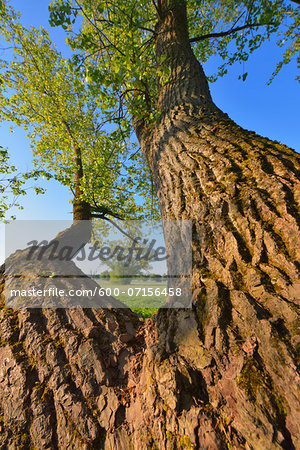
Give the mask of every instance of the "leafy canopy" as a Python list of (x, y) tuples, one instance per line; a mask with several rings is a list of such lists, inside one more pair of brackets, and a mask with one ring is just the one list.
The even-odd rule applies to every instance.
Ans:
[[(80, 147), (84, 167), (83, 196), (87, 201), (111, 207), (120, 207), (126, 216), (142, 214), (142, 208), (134, 201), (134, 192), (140, 192), (149, 211), (153, 211), (156, 203), (148, 168), (138, 149), (133, 149), (131, 134), (132, 116), (143, 118), (149, 125), (154, 124), (159, 112), (157, 108), (157, 86), (168, 81), (169, 73), (166, 63), (157, 60), (155, 52), (156, 26), (159, 15), (159, 3), (130, 0), (57, 0), (49, 5), (50, 24), (54, 26), (61, 25), (67, 32), (67, 41), (74, 53), (71, 60), (65, 60), (52, 44), (46, 31), (34, 29), (27, 30), (19, 24), (12, 10), (2, 1), (2, 26), (6, 39), (14, 43), (15, 57), (10, 64), (2, 63), (2, 97), (3, 117), (27, 128), (38, 167), (42, 166), (53, 176), (73, 190), (76, 167), (71, 149), (73, 142)], [(296, 56), (299, 66), (299, 7), (285, 0), (245, 0), (241, 1), (219, 0), (210, 2), (206, 0), (189, 0), (187, 5), (190, 39), (196, 55), (203, 64), (215, 55), (222, 60), (217, 73), (212, 75), (211, 79), (224, 75), (231, 64), (244, 61), (272, 34), (279, 34), (279, 45), (283, 47), (283, 58), (274, 71), (274, 77), (283, 66)]]
[(1, 193), (0, 202), (0, 220), (4, 220), (7, 211), (13, 206), (21, 208), (20, 204), (16, 202), (16, 198), (21, 195), (25, 195), (27, 193), (23, 188), (23, 180), (17, 177), (16, 174), (17, 170), (15, 166), (11, 165), (9, 162), (9, 156), (7, 150), (0, 146), (0, 195)]
[[(48, 32), (44, 28), (27, 30), (18, 21), (18, 14), (7, 6), (1, 15), (1, 32), (4, 38), (15, 46), (12, 61), (1, 60), (0, 117), (26, 129), (31, 142), (35, 165), (49, 178), (53, 177), (66, 186), (74, 193), (76, 182), (76, 174), (78, 162), (74, 156), (74, 148), (79, 149), (83, 167), (83, 177), (81, 181), (82, 199), (88, 201), (92, 206), (99, 205), (107, 211), (120, 216), (135, 217), (150, 215), (155, 208), (150, 209), (152, 198), (150, 174), (146, 164), (130, 140), (130, 130), (125, 127), (120, 127), (113, 114), (104, 116), (95, 99), (94, 91), (88, 85), (88, 75), (84, 78), (78, 76), (73, 63), (62, 57), (50, 40)], [(135, 198), (136, 191), (146, 198), (149, 208), (144, 211)], [(104, 93), (108, 110), (112, 109), (109, 92)]]
[[(73, 65), (83, 77), (87, 77), (91, 90), (94, 92), (103, 114), (110, 117), (122, 110), (121, 126), (130, 126), (131, 115), (141, 116), (150, 122), (157, 118), (157, 87), (159, 83), (167, 82), (169, 73), (166, 65), (156, 59), (155, 50), (156, 25), (159, 17), (159, 2), (152, 1), (118, 0), (114, 1), (100, 0), (57, 0), (50, 4), (50, 22), (53, 26), (61, 25), (67, 32), (69, 45), (76, 53), (73, 58)], [(296, 54), (300, 65), (299, 52), (299, 10), (291, 2), (283, 0), (244, 0), (240, 1), (224, 0), (209, 1), (205, 0), (188, 0), (187, 7), (190, 39), (196, 55), (202, 64), (216, 56), (222, 59), (217, 74), (212, 74), (211, 79), (224, 75), (232, 63), (245, 61), (272, 34), (278, 34), (280, 38), (279, 45), (283, 45), (283, 58), (276, 68), (274, 75)], [(79, 32), (76, 22), (77, 17), (81, 26)], [(248, 75), (244, 73), (243, 80)]]
[[(26, 186), (27, 179), (32, 179), (36, 180), (43, 174), (38, 171), (34, 170), (30, 172), (20, 173), (16, 167), (10, 163), (10, 157), (7, 150), (0, 146), (0, 221), (6, 222), (8, 220), (7, 213), (11, 208), (23, 209), (22, 205), (18, 202), (20, 197), (26, 195), (28, 191), (31, 187)], [(36, 194), (40, 194), (44, 193), (44, 189), (35, 185), (34, 189)], [(15, 219), (15, 215), (11, 215), (9, 219)]]

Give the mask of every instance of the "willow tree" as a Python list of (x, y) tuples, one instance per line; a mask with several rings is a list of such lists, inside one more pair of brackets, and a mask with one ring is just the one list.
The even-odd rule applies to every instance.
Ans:
[[(287, 2), (249, 1), (244, 2), (163, 0), (150, 2), (85, 0), (70, 2), (61, 0), (50, 7), (52, 24), (61, 24), (70, 32), (69, 41), (72, 48), (82, 50), (74, 58), (73, 63), (80, 66), (101, 106), (104, 92), (114, 98), (116, 108), (123, 108), (135, 131), (154, 178), (163, 219), (193, 220), (193, 308), (189, 310), (162, 310), (143, 326), (128, 312), (122, 314), (115, 311), (42, 311), (43, 325), (38, 324), (39, 313), (33, 311), (19, 312), (18, 327), (25, 351), (24, 362), (15, 357), (10, 364), (10, 383), (17, 386), (16, 374), (29, 372), (29, 360), (34, 362), (33, 379), (21, 378), (18, 393), (10, 394), (3, 380), (3, 397), (8, 405), (17, 402), (18, 408), (14, 416), (8, 406), (3, 406), (6, 428), (2, 444), (21, 443), (21, 430), (26, 430), (26, 445), (62, 447), (135, 449), (146, 448), (213, 448), (293, 449), (299, 446), (299, 414), (297, 352), (299, 348), (299, 246), (299, 157), (292, 149), (239, 127), (214, 104), (201, 63), (217, 52), (229, 63), (246, 59), (270, 33), (280, 31), (280, 23), (287, 14), (292, 19), (286, 35), (292, 39), (288, 54), (297, 53), (299, 14)], [(72, 23), (79, 14), (83, 19), (83, 30), (72, 37)], [(46, 333), (47, 343), (46, 359), (40, 342), (42, 333)], [(13, 352), (8, 344), (2, 350), (3, 356), (12, 357)], [(8, 424), (14, 420), (15, 435), (10, 434)]]

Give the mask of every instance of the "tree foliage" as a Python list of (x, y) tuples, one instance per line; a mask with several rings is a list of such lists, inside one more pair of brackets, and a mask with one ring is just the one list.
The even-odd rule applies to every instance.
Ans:
[(36, 186), (28, 187), (26, 183), (28, 179), (34, 180), (36, 181), (41, 176), (45, 176), (43, 171), (34, 170), (24, 173), (19, 172), (16, 166), (10, 163), (10, 157), (8, 151), (1, 146), (0, 147), (0, 221), (5, 221), (8, 219), (15, 219), (15, 215), (7, 216), (8, 211), (12, 208), (24, 209), (19, 201), (19, 198), (27, 194), (28, 189), (34, 189), (36, 194), (41, 194), (45, 192), (43, 188)]
[[(203, 64), (210, 58), (216, 55), (223, 61), (220, 65), (217, 73), (210, 76), (211, 80), (216, 80), (218, 76), (224, 76), (232, 64), (247, 61), (250, 55), (262, 45), (264, 41), (269, 40), (273, 33), (279, 37), (278, 46), (288, 43), (283, 50), (282, 60), (277, 67), (274, 76), (284, 64), (288, 63), (293, 55), (297, 54), (299, 64), (299, 8), (295, 9), (291, 2), (282, 0), (276, 1), (261, 0), (257, 1), (250, 0), (234, 2), (235, 1), (220, 0), (213, 2), (200, 2), (196, 0), (188, 2), (189, 10), (189, 20), (191, 36), (191, 42), (195, 43), (194, 52)], [(243, 73), (242, 80), (246, 79), (247, 73)], [(289, 53), (290, 59), (286, 58)]]
[[(3, 37), (14, 44), (14, 59), (10, 62), (2, 61), (2, 117), (26, 128), (31, 141), (36, 165), (67, 186), (74, 192), (77, 165), (72, 146), (80, 149), (84, 170), (82, 180), (82, 199), (105, 210), (127, 218), (153, 215), (158, 210), (153, 183), (147, 165), (132, 138), (132, 117), (142, 119), (151, 127), (159, 116), (160, 112), (157, 107), (158, 86), (169, 82), (171, 75), (168, 63), (163, 56), (158, 59), (155, 51), (156, 25), (160, 15), (160, 2), (152, 2), (85, 0), (57, 0), (49, 5), (51, 26), (61, 25), (67, 32), (67, 41), (74, 53), (70, 61), (64, 58), (51, 42), (46, 29), (26, 30), (18, 21), (18, 15), (6, 4), (2, 3), (1, 23)], [(284, 0), (245, 0), (236, 2), (224, 0), (208, 1), (190, 0), (187, 5), (190, 40), (196, 55), (203, 64), (216, 55), (221, 62), (216, 73), (210, 76), (211, 81), (227, 73), (229, 65), (239, 62), (243, 62), (273, 34), (280, 36), (279, 45), (283, 47), (283, 57), (275, 69), (273, 76), (287, 63), (296, 56), (299, 64), (299, 6)], [(144, 198), (144, 210), (136, 200), (135, 192)], [(247, 78), (247, 73), (243, 73), (242, 79)]]
[[(116, 111), (121, 109), (129, 114), (129, 118), (124, 114), (130, 123), (130, 113), (150, 121), (157, 117), (157, 86), (167, 82), (170, 75), (168, 65), (162, 61), (158, 61), (155, 52), (156, 24), (160, 14), (160, 2), (113, 1), (89, 0), (58, 0), (50, 4), (50, 24), (55, 25), (62, 25), (68, 34), (68, 43), (76, 53), (73, 58), (74, 65), (81, 74), (88, 77), (90, 87), (95, 93), (103, 113), (109, 117)], [(187, 2), (190, 40), (196, 55), (202, 64), (217, 55), (222, 61), (216, 74), (211, 74), (211, 80), (223, 75), (233, 63), (246, 61), (257, 48), (273, 34), (278, 34), (280, 38), (279, 46), (287, 42), (282, 61), (277, 67), (276, 72), (295, 55), (299, 53), (299, 8), (295, 9), (290, 2), (282, 0), (273, 1), (265, 0), (245, 0), (236, 2), (224, 0), (210, 2), (206, 1), (191, 0)], [(82, 26), (80, 31), (74, 31), (74, 23), (79, 16)], [(248, 75), (244, 73), (243, 80)]]
[[(24, 195), (27, 193), (23, 188), (23, 184), (21, 179), (16, 176), (17, 168), (9, 163), (9, 156), (7, 151), (0, 147), (0, 172), (1, 176), (0, 181), (0, 192), (1, 196), (0, 201), (0, 220), (4, 219), (7, 211), (13, 206), (17, 207), (21, 207), (19, 203), (16, 202), (16, 198), (20, 195)], [(14, 197), (11, 200), (11, 194)]]
[[(48, 177), (53, 177), (66, 186), (75, 194), (76, 176), (78, 162), (74, 155), (74, 150), (80, 151), (83, 168), (83, 176), (81, 180), (82, 199), (90, 203), (93, 208), (123, 217), (135, 217), (151, 215), (155, 209), (155, 199), (151, 208), (153, 193), (149, 171), (145, 162), (136, 150), (134, 143), (130, 141), (130, 129), (120, 127), (113, 114), (103, 115), (95, 99), (95, 93), (88, 85), (88, 76), (79, 78), (73, 63), (64, 58), (52, 43), (46, 30), (42, 28), (26, 30), (18, 21), (18, 15), (10, 8), (6, 7), (2, 14), (2, 34), (7, 41), (12, 43), (14, 47), (13, 59), (9, 61), (1, 60), (1, 92), (0, 96), (2, 120), (8, 120), (25, 129), (30, 140), (36, 166), (47, 171)], [(143, 212), (135, 196), (136, 192), (145, 197), (150, 209)], [(107, 100), (107, 110), (111, 110), (109, 91), (102, 94)]]

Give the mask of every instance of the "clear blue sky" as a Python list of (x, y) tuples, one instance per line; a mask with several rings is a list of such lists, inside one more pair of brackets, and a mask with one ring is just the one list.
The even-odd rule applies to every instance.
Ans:
[[(249, 61), (244, 64), (244, 71), (249, 73), (246, 82), (242, 82), (237, 79), (238, 75), (243, 73), (243, 66), (237, 65), (229, 70), (226, 76), (211, 85), (212, 96), (217, 105), (239, 124), (248, 129), (253, 130), (260, 134), (284, 143), (300, 152), (299, 116), (300, 94), (299, 83), (294, 80), (297, 70), (295, 61), (283, 69), (269, 87), (267, 82), (280, 57), (280, 50), (274, 45), (274, 41), (266, 43), (250, 57)], [(38, 196), (31, 192), (21, 200), (25, 210), (16, 212), (17, 219), (71, 219), (71, 214), (72, 207), (68, 201), (70, 197), (66, 188), (55, 182), (47, 183), (47, 194)], [(61, 47), (65, 39), (65, 33), (59, 28), (51, 28), (48, 24), (48, 8), (49, 0), (12, 0), (11, 5), (22, 13), (22, 21), (27, 27), (31, 24), (37, 26), (41, 25), (50, 30), (52, 39)], [(31, 154), (29, 143), (22, 130), (16, 129), (12, 135), (4, 124), (0, 124), (1, 145), (8, 148), (9, 152), (12, 156), (12, 160), (22, 171), (31, 167)], [(213, 60), (203, 67), (208, 74), (212, 71)]]

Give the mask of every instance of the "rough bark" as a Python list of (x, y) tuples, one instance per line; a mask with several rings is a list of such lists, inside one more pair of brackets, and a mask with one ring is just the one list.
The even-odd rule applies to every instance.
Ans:
[(143, 321), (127, 310), (1, 310), (0, 323), (1, 344), (0, 351), (0, 445), (4, 448), (33, 448), (178, 449), (196, 448), (201, 449), (295, 449), (300, 447), (299, 370), (299, 239), (299, 156), (291, 149), (241, 128), (234, 123), (213, 104), (205, 77), (189, 46), (183, 1), (160, 1), (160, 20), (157, 27), (157, 54), (166, 53), (173, 72), (170, 83), (160, 88), (160, 119), (151, 133), (139, 120), (135, 125), (142, 149), (147, 157), (155, 178), (163, 217), (169, 219), (188, 219), (193, 221), (193, 310), (160, 310), (155, 318)]

